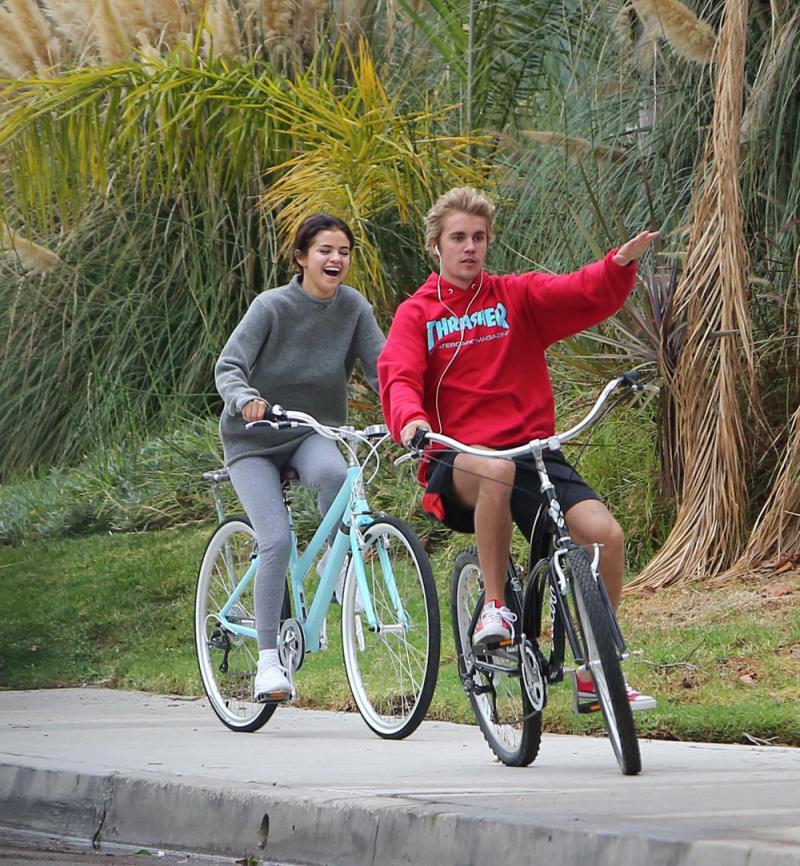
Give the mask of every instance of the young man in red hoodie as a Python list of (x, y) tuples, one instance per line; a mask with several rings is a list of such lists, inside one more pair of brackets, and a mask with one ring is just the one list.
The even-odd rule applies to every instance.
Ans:
[[(445, 193), (426, 215), (426, 247), (438, 263), (438, 273), (432, 273), (415, 294), (398, 307), (378, 364), (381, 398), (386, 421), (395, 439), (407, 445), (419, 428), (430, 429), (482, 448), (501, 449), (555, 434), (554, 399), (544, 352), (550, 345), (605, 320), (622, 306), (634, 285), (637, 260), (659, 233), (643, 232), (600, 260), (566, 276), (537, 273), (492, 275), (482, 269), (491, 237), (494, 205), (472, 188), (457, 188)], [(423, 459), (420, 469), (424, 509), (453, 529), (475, 533), (486, 599), (473, 641), (475, 645), (512, 637), (509, 612), (503, 604), (505, 577), (514, 520), (528, 538), (538, 504), (539, 480), (533, 463), (439, 451), (435, 460)], [(601, 568), (614, 609), (621, 598), (624, 568), (624, 538), (622, 529), (598, 497), (559, 452), (546, 452), (544, 459), (562, 505), (572, 538), (580, 545), (601, 544)], [(652, 709), (655, 700), (628, 688), (632, 709)], [(578, 680), (579, 699), (592, 700), (595, 694), (589, 675)]]

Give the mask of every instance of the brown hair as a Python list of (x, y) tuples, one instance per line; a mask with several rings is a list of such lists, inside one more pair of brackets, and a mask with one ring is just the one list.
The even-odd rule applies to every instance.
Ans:
[(307, 254), (310, 246), (317, 234), (325, 230), (338, 230), (343, 232), (348, 239), (352, 250), (355, 243), (354, 236), (348, 225), (342, 220), (328, 213), (320, 212), (305, 218), (301, 223), (296, 234), (293, 246), (293, 265), (302, 272), (302, 268), (296, 260), (296, 253)]
[(445, 218), (452, 212), (459, 212), (482, 217), (486, 220), (487, 239), (491, 239), (492, 222), (495, 206), (482, 194), (470, 187), (461, 187), (452, 189), (442, 195), (430, 209), (425, 217), (425, 246), (432, 254), (434, 245), (440, 240)]

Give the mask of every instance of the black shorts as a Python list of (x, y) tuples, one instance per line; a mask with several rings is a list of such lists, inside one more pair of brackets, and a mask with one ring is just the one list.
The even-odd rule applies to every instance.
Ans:
[[(431, 452), (432, 464), (427, 476), (426, 491), (440, 496), (444, 512), (443, 524), (458, 532), (474, 533), (473, 510), (459, 505), (453, 498), (453, 464), (458, 452), (449, 450)], [(511, 499), (512, 518), (525, 537), (530, 538), (537, 512), (545, 500), (540, 491), (540, 481), (533, 457), (515, 458), (516, 474)], [(560, 451), (546, 451), (543, 456), (547, 471), (564, 514), (574, 505), (585, 500), (600, 500), (599, 496), (582, 478)]]

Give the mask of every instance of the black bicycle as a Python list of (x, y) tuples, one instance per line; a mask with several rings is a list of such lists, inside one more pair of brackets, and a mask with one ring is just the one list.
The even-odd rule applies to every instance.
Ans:
[[(556, 450), (596, 422), (603, 413), (610, 396), (623, 387), (637, 393), (649, 388), (640, 383), (638, 373), (630, 372), (609, 381), (586, 417), (571, 429), (544, 440), (534, 440), (517, 448), (493, 451), (470, 447), (449, 437), (420, 430), (410, 446), (418, 453), (426, 443), (439, 443), (451, 449), (478, 456), (517, 458), (532, 455), (538, 471), (544, 501), (535, 519), (527, 571), (510, 560), (507, 575), (505, 605), (517, 616), (514, 639), (475, 649), (471, 640), (483, 606), (484, 586), (475, 546), (469, 547), (456, 557), (451, 584), (452, 622), (461, 680), (479, 725), (492, 751), (504, 764), (525, 767), (535, 759), (540, 749), (542, 712), (547, 704), (548, 687), (565, 679), (567, 645), (576, 666), (570, 672), (573, 684), (573, 709), (576, 713), (601, 712), (619, 766), (626, 776), (640, 773), (641, 761), (636, 731), (620, 662), (628, 652), (599, 571), (600, 550), (597, 544), (591, 553), (571, 541), (561, 508), (547, 473), (542, 456), (545, 450)], [(598, 701), (579, 702), (576, 673), (591, 673)]]

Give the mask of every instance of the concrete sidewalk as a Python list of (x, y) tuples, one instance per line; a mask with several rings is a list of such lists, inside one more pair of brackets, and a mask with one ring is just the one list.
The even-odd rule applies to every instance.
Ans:
[(393, 742), (377, 739), (356, 715), (280, 708), (269, 724), (255, 734), (234, 734), (222, 726), (204, 701), (107, 690), (75, 689), (0, 693), (0, 826), (103, 841), (243, 857), (346, 866), (464, 866), (489, 864), (545, 866), (786, 866), (800, 863), (800, 750), (642, 741), (643, 775), (623, 778), (606, 739), (547, 736), (532, 767), (514, 770), (495, 763), (477, 728), (427, 721), (407, 741)]

